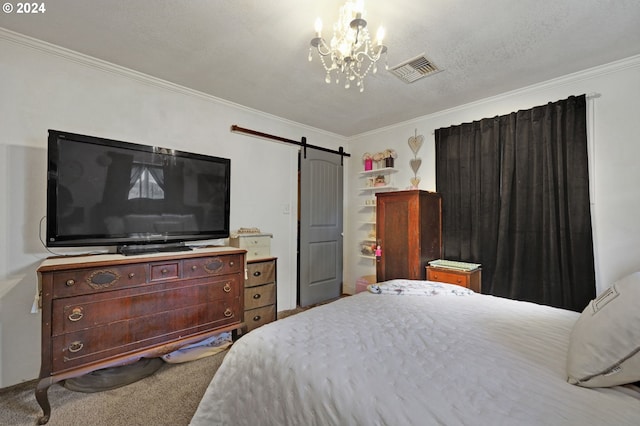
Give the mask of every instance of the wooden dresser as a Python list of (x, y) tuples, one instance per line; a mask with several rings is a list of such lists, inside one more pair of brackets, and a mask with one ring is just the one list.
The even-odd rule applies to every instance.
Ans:
[(244, 309), (245, 327), (244, 331), (248, 332), (260, 326), (276, 320), (277, 312), (277, 258), (273, 257), (261, 259), (253, 259), (247, 261), (247, 278), (245, 282), (244, 303)]
[(128, 256), (114, 254), (46, 259), (38, 270), (42, 314), (42, 355), (40, 377), (36, 390), (36, 398), (44, 413), (37, 423), (45, 424), (52, 413), (46, 392), (51, 385), (62, 380), (82, 375), (98, 369), (131, 363), (143, 357), (156, 357), (224, 331), (236, 331), (243, 326), (244, 294), (245, 250), (216, 247), (183, 252)]
[(434, 281), (459, 285), (470, 289), (477, 293), (481, 293), (481, 270), (480, 268), (470, 271), (462, 271), (450, 269), (427, 266), (426, 269), (426, 279), (430, 281)]

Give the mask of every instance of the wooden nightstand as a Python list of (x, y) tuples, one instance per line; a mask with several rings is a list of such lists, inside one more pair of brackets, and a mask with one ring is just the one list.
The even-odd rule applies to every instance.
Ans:
[(426, 269), (426, 279), (430, 281), (434, 281), (459, 285), (470, 289), (477, 293), (481, 293), (481, 267), (472, 271), (465, 271), (427, 266)]

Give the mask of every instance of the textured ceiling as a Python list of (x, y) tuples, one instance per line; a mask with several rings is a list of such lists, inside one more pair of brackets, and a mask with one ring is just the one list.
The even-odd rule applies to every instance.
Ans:
[(56, 0), (45, 2), (47, 10), (42, 14), (23, 15), (0, 13), (1, 27), (144, 73), (239, 104), (347, 137), (620, 59), (640, 54), (640, 1), (636, 0), (423, 0), (365, 1), (371, 33), (380, 25), (386, 27), (389, 65), (393, 66), (423, 53), (444, 71), (410, 84), (404, 83), (382, 69), (365, 80), (365, 93), (360, 93), (354, 85), (347, 91), (342, 85), (326, 84), (319, 60), (308, 62), (307, 57), (315, 19), (321, 16), (327, 29), (337, 18), (341, 0), (308, 1), (300, 0), (254, 1), (192, 0)]

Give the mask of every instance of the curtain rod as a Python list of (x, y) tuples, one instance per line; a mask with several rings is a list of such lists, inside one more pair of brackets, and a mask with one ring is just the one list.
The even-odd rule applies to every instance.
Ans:
[(231, 125), (231, 132), (248, 134), (249, 135), (264, 138), (297, 145), (303, 147), (305, 159), (306, 157), (306, 148), (310, 148), (322, 151), (336, 154), (341, 156), (341, 163), (344, 157), (349, 157), (352, 155), (344, 151), (342, 146), (337, 150), (322, 147), (309, 144), (306, 143), (306, 137), (302, 137), (301, 141), (297, 141), (253, 130), (240, 127), (236, 125)]

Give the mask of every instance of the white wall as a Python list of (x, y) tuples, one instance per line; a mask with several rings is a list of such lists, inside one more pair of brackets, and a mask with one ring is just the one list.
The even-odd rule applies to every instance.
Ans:
[[(297, 175), (297, 147), (229, 132), (233, 124), (296, 140), (306, 135), (308, 143), (333, 148), (346, 144), (344, 140), (334, 135), (251, 110), (108, 64), (0, 30), (0, 237), (0, 388), (37, 378), (40, 364), (40, 313), (30, 314), (37, 281), (36, 268), (48, 255), (39, 239), (41, 218), (45, 215), (47, 129), (55, 129), (230, 158), (232, 170), (231, 183), (231, 229), (252, 225), (272, 234), (272, 254), (278, 257), (278, 310), (292, 309), (296, 303)], [(68, 253), (74, 251), (61, 249), (55, 251)]]
[[(418, 155), (423, 163), (418, 173), (421, 178), (420, 189), (435, 191), (434, 129), (509, 113), (566, 98), (571, 95), (599, 94), (588, 99), (588, 118), (592, 216), (596, 262), (597, 291), (605, 289), (615, 280), (640, 269), (640, 177), (640, 121), (637, 114), (640, 109), (640, 55), (631, 58), (495, 97), (416, 119), (358, 136), (349, 142), (348, 149), (353, 155), (346, 181), (350, 183), (345, 191), (348, 214), (345, 218), (345, 291), (353, 292), (358, 277), (376, 273), (371, 261), (358, 258), (359, 241), (366, 235), (359, 223), (367, 214), (359, 206), (365, 196), (357, 189), (363, 185), (359, 173), (363, 168), (360, 158), (363, 152), (374, 152), (389, 148), (396, 149), (399, 155), (395, 167), (401, 169), (395, 176), (397, 186), (402, 189), (409, 187), (409, 178), (414, 176), (408, 164), (413, 155), (408, 146), (408, 138), (414, 135), (415, 128), (426, 140)], [(421, 82), (415, 82), (417, 91)]]

